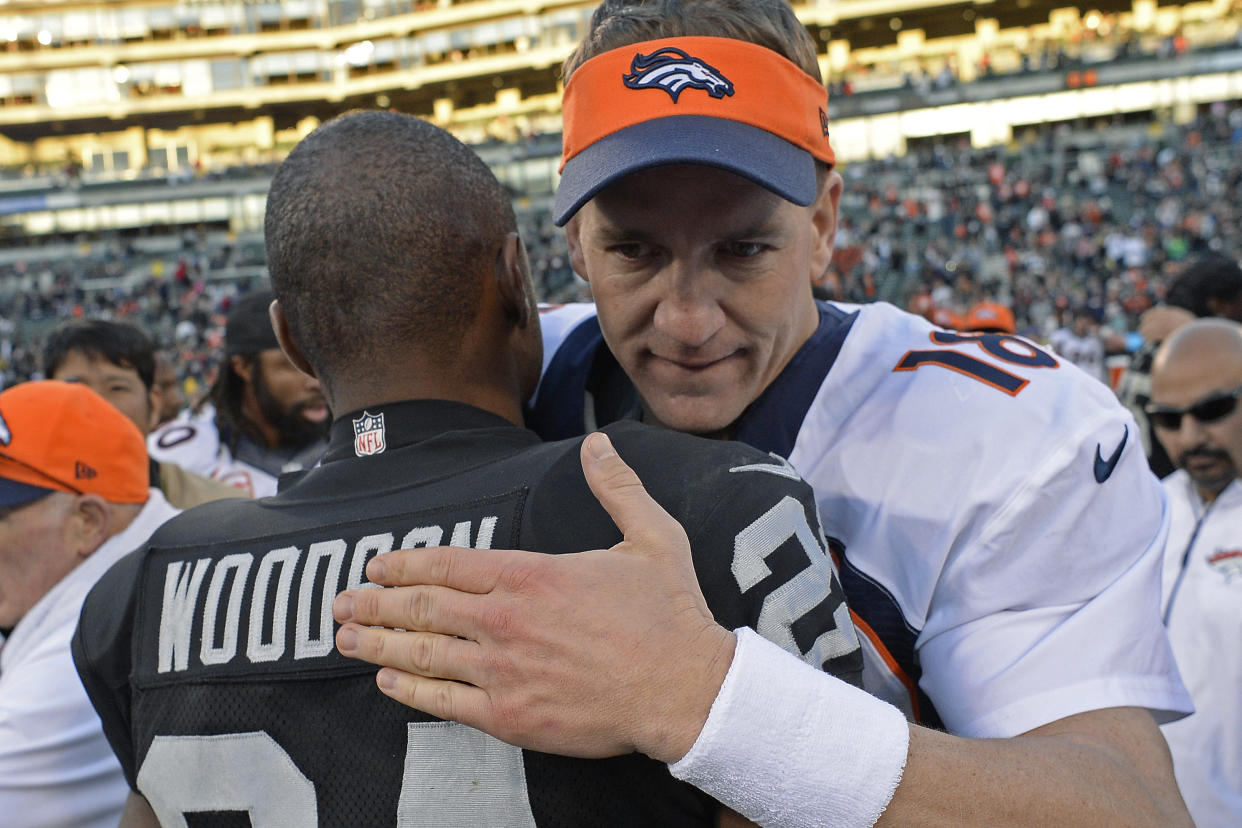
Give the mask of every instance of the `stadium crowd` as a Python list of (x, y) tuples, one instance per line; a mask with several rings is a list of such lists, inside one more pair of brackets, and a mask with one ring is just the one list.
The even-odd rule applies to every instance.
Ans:
[[(829, 296), (852, 302), (891, 301), (955, 328), (978, 301), (995, 300), (1012, 308), (1019, 331), (1042, 343), (1068, 324), (1075, 310), (1087, 309), (1113, 353), (1124, 354), (1141, 346), (1134, 335), (1142, 312), (1163, 299), (1165, 289), (1189, 257), (1211, 251), (1227, 255), (1242, 248), (1242, 207), (1228, 195), (1242, 187), (1242, 106), (1222, 103), (1206, 107), (1192, 123), (1101, 123), (1031, 127), (1006, 147), (974, 149), (964, 137), (913, 144), (905, 156), (842, 165), (845, 182), (836, 257), (821, 286)], [(151, 253), (127, 239), (81, 241), (62, 259), (11, 263), (0, 268), (0, 370), (4, 385), (41, 375), (37, 357), (40, 339), (59, 319), (126, 318), (142, 326), (175, 358), (180, 378), (191, 398), (204, 391), (213, 374), (224, 316), (233, 297), (253, 287), (253, 277), (220, 278), (264, 263), (261, 239), (223, 240), (202, 230), (183, 232), (176, 251)], [(553, 225), (546, 209), (535, 205), (518, 214), (541, 301), (556, 303), (586, 299), (590, 288), (572, 272), (563, 233)]]

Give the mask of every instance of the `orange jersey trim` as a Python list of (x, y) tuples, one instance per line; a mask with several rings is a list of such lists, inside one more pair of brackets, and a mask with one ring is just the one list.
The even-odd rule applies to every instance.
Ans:
[(851, 608), (850, 614), (856, 628), (864, 634), (879, 654), (891, 673), (903, 683), (911, 700), (911, 710), (917, 723), (922, 720), (917, 689), (915, 684), (900, 666), (871, 627)]
[[(561, 166), (594, 143), (626, 128), (658, 118), (674, 116), (709, 116), (741, 122), (777, 135), (832, 166), (836, 158), (829, 143), (827, 113), (828, 98), (825, 86), (785, 58), (768, 48), (730, 38), (682, 37), (641, 42), (606, 52), (585, 62), (572, 75), (563, 99), (563, 150)], [(679, 83), (658, 75), (674, 70), (654, 58), (663, 53), (674, 61), (680, 51), (702, 76), (712, 79), (701, 86), (697, 82)]]

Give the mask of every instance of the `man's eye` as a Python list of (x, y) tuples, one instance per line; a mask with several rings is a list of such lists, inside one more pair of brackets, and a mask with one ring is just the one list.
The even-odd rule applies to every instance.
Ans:
[(623, 258), (633, 260), (641, 259), (650, 253), (650, 246), (641, 242), (625, 242), (613, 245), (609, 248), (611, 252), (615, 253)]
[(768, 248), (763, 244), (758, 242), (736, 241), (727, 243), (726, 249), (729, 255), (740, 258), (749, 258), (758, 255)]

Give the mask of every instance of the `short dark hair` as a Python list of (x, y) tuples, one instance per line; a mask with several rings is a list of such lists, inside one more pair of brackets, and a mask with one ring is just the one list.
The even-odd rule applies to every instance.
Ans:
[(737, 39), (766, 47), (789, 59), (809, 75), (822, 82), (814, 40), (785, 0), (604, 0), (592, 15), (587, 34), (563, 65), (563, 76), (566, 83), (577, 68), (592, 57), (634, 43), (669, 37), (707, 36)]
[(153, 388), (155, 367), (155, 344), (143, 331), (130, 323), (94, 319), (67, 322), (55, 329), (45, 343), (42, 355), (44, 374), (52, 377), (72, 352), (78, 352), (91, 359), (101, 359), (118, 366), (134, 370), (148, 391)]
[(1215, 316), (1210, 304), (1211, 300), (1226, 302), (1236, 299), (1242, 291), (1242, 270), (1236, 261), (1220, 254), (1209, 254), (1195, 260), (1186, 266), (1170, 285), (1166, 293), (1166, 303), (1191, 311), (1199, 318)]
[(291, 336), (327, 387), (343, 365), (354, 375), (381, 376), (384, 354), (416, 342), (424, 353), (449, 359), (459, 352), (463, 334), (476, 317), (482, 293), (481, 272), (492, 272), (505, 234), (516, 231), (516, 219), (508, 196), (487, 165), (470, 149), (442, 129), (412, 116), (384, 111), (350, 112), (322, 125), (299, 143), (277, 170), (269, 191), (265, 221), (265, 239), (271, 282), (289, 325)]

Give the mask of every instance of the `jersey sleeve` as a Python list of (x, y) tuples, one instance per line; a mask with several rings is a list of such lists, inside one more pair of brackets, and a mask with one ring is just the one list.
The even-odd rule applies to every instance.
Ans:
[(718, 623), (728, 628), (748, 627), (811, 665), (857, 685), (861, 682), (862, 654), (833, 557), (821, 525), (812, 489), (783, 458), (763, 453), (742, 444), (711, 441), (646, 428), (639, 434), (634, 423), (618, 423), (606, 429), (656, 500), (682, 522), (690, 541), (696, 570), (704, 596)]
[(121, 559), (95, 585), (86, 598), (71, 645), (74, 666), (103, 726), (104, 733), (121, 766), (129, 786), (136, 789), (136, 758), (131, 725), (131, 704), (130, 677), (132, 669), (132, 636), (135, 620), (136, 589), (141, 563), (146, 557), (146, 547), (136, 553)]
[(918, 645), (924, 670), (921, 683), (949, 730), (968, 737), (1014, 736), (1054, 720), (1094, 709), (1122, 706), (1148, 707), (1163, 721), (1191, 710), (1189, 697), (1181, 684), (1159, 612), (1162, 555), (1168, 531), (1167, 497), (1147, 466), (1133, 420), (1117, 405), (1068, 433), (1060, 444), (1049, 444), (1042, 462), (1030, 468), (1025, 481), (949, 553), (934, 590)]
[(813, 492), (783, 459), (770, 455), (755, 462), (739, 463), (722, 472), (720, 481), (711, 487), (720, 493), (719, 501), (697, 529), (688, 528), (700, 580), (710, 604), (714, 595), (727, 594), (726, 607), (738, 596), (737, 618), (725, 618), (722, 610), (716, 620), (729, 628), (745, 626), (813, 666), (856, 685), (861, 685), (862, 654), (833, 558), (819, 520)]

